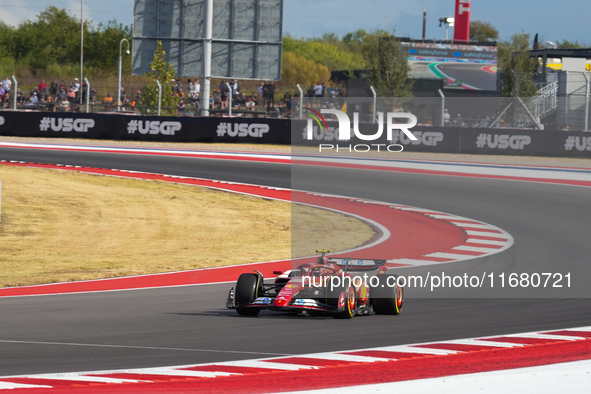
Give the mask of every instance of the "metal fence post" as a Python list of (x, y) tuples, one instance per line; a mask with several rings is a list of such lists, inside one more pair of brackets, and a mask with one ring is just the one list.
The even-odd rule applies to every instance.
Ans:
[(587, 76), (587, 71), (583, 72), (583, 76), (584, 76), (586, 81), (585, 98), (585, 108), (584, 131), (588, 131), (589, 115), (589, 105), (590, 85), (590, 81), (588, 77)]
[(225, 82), (229, 92), (228, 95), (229, 104), (228, 102), (228, 116), (232, 116), (232, 98), (233, 92), (230, 86), (230, 84), (229, 82)]
[(14, 96), (13, 105), (13, 109), (16, 110), (17, 98), (18, 85), (18, 81), (16, 79), (14, 75), (12, 75), (12, 78), (14, 82)]
[(86, 83), (87, 90), (86, 93), (86, 111), (84, 112), (88, 113), (89, 111), (90, 95), (90, 91), (91, 87), (89, 82), (87, 78), (83, 78)]
[(297, 87), (300, 93), (299, 102), (299, 118), (302, 118), (303, 116), (303, 91), (300, 85), (298, 84), (296, 84)]
[(203, 81), (201, 101), (201, 116), (209, 116), (210, 102), (209, 103), (210, 95), (212, 48), (213, 24), (213, 0), (207, 0), (203, 2), (205, 9), (203, 23), (203, 69)]
[(441, 98), (442, 98), (441, 105), (441, 110), (440, 125), (442, 128), (445, 124), (444, 113), (445, 115), (445, 96), (440, 88), (439, 90), (438, 88), (438, 92)]
[(161, 106), (162, 90), (162, 86), (159, 80), (157, 78), (156, 81), (158, 88), (158, 106), (157, 115), (160, 116), (161, 112)]
[(376, 121), (376, 112), (377, 98), (377, 94), (373, 86), (371, 84), (370, 88), (372, 92), (373, 96), (373, 108), (372, 119), (372, 123), (375, 123)]

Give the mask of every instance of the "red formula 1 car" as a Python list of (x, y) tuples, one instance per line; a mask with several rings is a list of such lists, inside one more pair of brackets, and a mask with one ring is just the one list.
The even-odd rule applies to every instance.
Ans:
[(272, 284), (265, 283), (263, 275), (259, 272), (241, 274), (235, 286), (230, 289), (226, 303), (227, 309), (235, 309), (240, 316), (257, 316), (262, 309), (278, 311), (294, 312), (306, 315), (314, 313), (331, 315), (337, 318), (350, 318), (356, 315), (379, 314), (397, 315), (401, 312), (403, 305), (403, 288), (399, 285), (398, 276), (386, 274), (385, 260), (356, 259), (326, 256), (329, 250), (319, 250), (320, 255), (315, 263), (302, 264), (295, 269), (284, 272), (273, 272), (278, 275)]

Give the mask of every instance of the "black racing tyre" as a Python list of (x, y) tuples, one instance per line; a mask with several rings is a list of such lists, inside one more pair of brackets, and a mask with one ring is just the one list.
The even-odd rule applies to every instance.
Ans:
[(371, 303), (376, 314), (391, 315), (397, 315), (401, 313), (403, 306), (403, 294), (404, 292), (402, 287), (398, 286), (397, 280), (398, 276), (396, 275), (377, 275), (379, 280), (377, 286), (371, 286), (370, 291)]
[(352, 286), (347, 287), (343, 286), (339, 286), (332, 289), (331, 290), (329, 285), (327, 289), (327, 304), (336, 308), (338, 308), (342, 296), (344, 303), (345, 309), (339, 312), (333, 316), (334, 318), (349, 319), (355, 316), (356, 299), (356, 295), (354, 287)]
[(257, 274), (249, 273), (242, 273), (236, 283), (234, 296), (235, 300), (236, 310), (238, 314), (245, 316), (256, 316), (260, 313), (260, 308), (248, 307), (240, 307), (246, 305), (252, 302), (256, 299), (259, 282), (259, 277)]

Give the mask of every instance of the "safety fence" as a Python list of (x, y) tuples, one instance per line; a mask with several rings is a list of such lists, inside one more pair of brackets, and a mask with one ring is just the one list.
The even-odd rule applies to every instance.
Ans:
[[(224, 143), (248, 143), (277, 144), (318, 148), (320, 144), (342, 146), (344, 150), (349, 145), (361, 145), (369, 143), (354, 136), (350, 141), (337, 140), (338, 122), (327, 121), (327, 127), (313, 126), (312, 139), (307, 139), (308, 120), (302, 119), (289, 119), (226, 117), (165, 117), (112, 114), (32, 112), (0, 110), (0, 136), (99, 139), (146, 141)], [(445, 127), (425, 125), (418, 125), (410, 129), (417, 140), (412, 140), (398, 130), (394, 130), (391, 140), (386, 140), (386, 132), (370, 144), (399, 144), (407, 152), (423, 152), (569, 157), (591, 158), (591, 133), (571, 130), (533, 130), (498, 128), (460, 127)], [(361, 123), (361, 130), (375, 130), (376, 125), (372, 123)]]

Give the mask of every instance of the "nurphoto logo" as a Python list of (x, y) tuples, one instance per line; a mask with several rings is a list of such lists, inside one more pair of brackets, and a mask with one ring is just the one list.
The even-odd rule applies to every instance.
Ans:
[[(360, 124), (359, 120), (360, 116), (358, 112), (353, 112), (353, 123), (346, 113), (340, 110), (332, 109), (320, 109), (320, 113), (308, 107), (304, 107), (308, 112), (311, 118), (307, 120), (307, 124), (304, 133), (305, 140), (326, 140), (349, 141), (354, 137), (362, 141), (377, 141), (381, 138), (385, 130), (387, 141), (390, 142), (396, 138), (395, 130), (401, 130), (411, 141), (417, 141), (417, 137), (409, 130), (417, 124), (417, 119), (415, 115), (409, 113), (397, 112), (387, 112), (384, 122), (384, 112), (377, 112), (377, 123), (372, 125), (378, 129), (369, 134), (363, 133), (360, 129)], [(319, 144), (319, 152), (333, 150), (337, 152), (341, 151), (356, 152), (368, 152), (373, 150), (378, 151), (399, 152), (403, 150), (403, 146), (399, 144), (369, 143), (342, 145), (336, 144)], [(329, 128), (323, 114), (330, 114), (335, 116), (338, 122), (338, 129)], [(315, 131), (314, 120), (318, 127)], [(403, 120), (403, 122), (395, 122), (395, 120)]]

